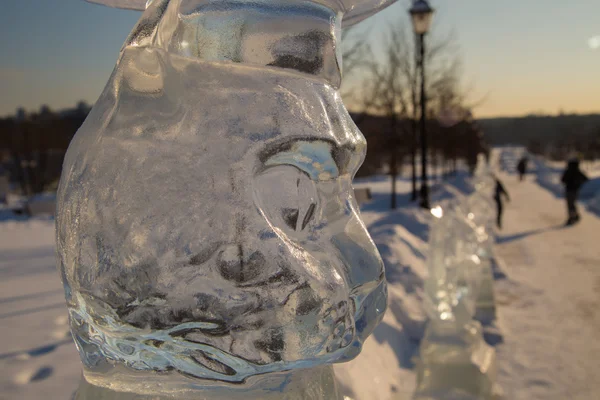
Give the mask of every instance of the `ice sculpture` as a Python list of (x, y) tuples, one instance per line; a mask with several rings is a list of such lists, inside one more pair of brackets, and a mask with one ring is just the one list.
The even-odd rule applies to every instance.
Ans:
[(496, 318), (495, 297), (493, 287), (493, 277), (492, 264), (494, 256), (493, 248), (495, 243), (494, 226), (495, 228), (493, 197), (493, 193), (495, 181), (492, 174), (484, 167), (474, 179), (475, 190), (457, 210), (468, 223), (472, 226), (473, 236), (470, 240), (476, 248), (475, 252), (481, 261), (481, 284), (477, 301), (477, 320), (489, 322)]
[(456, 210), (456, 205), (451, 204), (445, 209), (439, 206), (432, 209), (433, 219), (430, 230), (429, 276), (425, 284), (425, 290), (430, 320), (420, 347), (420, 359), (417, 366), (417, 387), (414, 398), (418, 400), (449, 399), (492, 399), (496, 370), (495, 351), (484, 342), (480, 324), (472, 319), (475, 311), (475, 304), (480, 286), (480, 272), (482, 267), (472, 245), (472, 227)]
[[(71, 319), (71, 328), (84, 365), (84, 377), (78, 398), (90, 398), (104, 389), (152, 396), (177, 394), (176, 398), (276, 398), (337, 399), (331, 363), (353, 359), (382, 317), (387, 303), (382, 261), (359, 216), (352, 189), (352, 179), (364, 157), (366, 142), (346, 111), (337, 90), (341, 81), (339, 44), (341, 23), (353, 23), (385, 5), (387, 1), (217, 0), (153, 0), (126, 41), (107, 86), (67, 150), (58, 196), (57, 253)], [(102, 1), (108, 4), (140, 8), (144, 1)]]
[(461, 327), (471, 319), (475, 311), (475, 300), (478, 294), (480, 281), (480, 261), (470, 240), (473, 236), (470, 225), (458, 214), (454, 210), (453, 204), (449, 203), (447, 207), (436, 206), (432, 211), (433, 217), (430, 228), (429, 253), (427, 261), (429, 274), (424, 285), (425, 293), (426, 310), (432, 323), (439, 321)]
[(473, 217), (473, 213), (469, 213), (467, 217), (459, 211), (460, 216), (465, 220), (471, 229), (466, 239), (473, 254), (475, 254), (479, 260), (479, 290), (475, 301), (476, 309), (476, 319), (482, 322), (488, 323), (492, 321), (496, 318), (495, 307), (495, 298), (493, 286), (494, 277), (492, 268), (493, 256), (493, 248), (494, 238), (485, 227), (475, 224), (469, 216)]

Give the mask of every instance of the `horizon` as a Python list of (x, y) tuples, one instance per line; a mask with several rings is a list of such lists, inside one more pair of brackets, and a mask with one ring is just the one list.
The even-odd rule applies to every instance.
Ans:
[[(562, 110), (556, 113), (549, 113), (535, 112), (519, 115), (502, 115), (482, 116), (476, 115), (474, 120), (505, 119), (513, 119), (533, 117), (550, 117), (573, 116), (583, 117), (600, 115), (600, 111), (584, 112), (579, 113), (577, 112), (569, 112)], [(67, 107), (56, 108), (49, 107), (51, 112), (57, 114), (70, 111), (77, 109), (78, 103), (81, 102), (85, 103), (90, 109), (94, 106), (94, 103), (89, 103), (81, 99), (71, 106)], [(46, 104), (42, 104), (38, 108), (30, 110), (23, 108), (27, 116), (28, 115), (39, 114), (42, 107), (47, 106)], [(15, 117), (20, 107), (18, 107), (15, 112), (4, 115), (0, 115), (0, 119), (6, 119)], [(347, 108), (348, 112), (351, 114), (358, 114), (364, 111), (358, 111)], [(368, 115), (375, 116), (385, 116), (375, 113), (367, 112)]]
[[(548, 1), (542, 13), (534, 1), (481, 4), (478, 0), (462, 0), (460, 4), (443, 0), (430, 0), (436, 11), (434, 24), (440, 33), (455, 32), (464, 68), (464, 80), (474, 87), (473, 97), (487, 99), (473, 111), (475, 119), (524, 117), (533, 114), (551, 115), (566, 114), (600, 114), (600, 33), (596, 19), (600, 12), (600, 1), (581, 0), (566, 3), (557, 0)], [(54, 110), (73, 108), (78, 101), (95, 103), (110, 75), (119, 54), (120, 47), (140, 16), (141, 12), (113, 9), (76, 0), (50, 2), (43, 0), (7, 0), (0, 16), (0, 31), (7, 40), (0, 44), (0, 52), (5, 55), (0, 61), (0, 116), (9, 118), (20, 106), (32, 113), (47, 105)], [(379, 45), (389, 23), (411, 24), (406, 13), (408, 0), (402, 0), (360, 24), (370, 29), (370, 43), (374, 48)], [(542, 25), (535, 18), (545, 18)]]

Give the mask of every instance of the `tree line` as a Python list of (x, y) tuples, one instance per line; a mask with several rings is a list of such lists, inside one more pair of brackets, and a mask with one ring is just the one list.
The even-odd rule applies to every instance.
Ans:
[(481, 125), (485, 127), (487, 137), (492, 144), (497, 145), (511, 144), (526, 146), (531, 153), (538, 154), (554, 160), (564, 160), (575, 155), (584, 160), (592, 160), (600, 158), (600, 114), (593, 114), (583, 115), (559, 113), (555, 115), (530, 115), (522, 117), (493, 118), (481, 120)]
[[(37, 112), (27, 113), (21, 108), (15, 116), (0, 119), (0, 160), (2, 167), (10, 176), (10, 180), (18, 186), (23, 194), (32, 194), (55, 189), (61, 173), (62, 161), (71, 140), (89, 113), (90, 107), (83, 103), (72, 109), (55, 112), (45, 105)], [(368, 142), (368, 150), (364, 163), (356, 175), (362, 177), (375, 174), (388, 173), (396, 176), (401, 173), (402, 166), (414, 155), (413, 151), (418, 143), (413, 132), (414, 120), (403, 116), (393, 119), (385, 115), (377, 115), (364, 112), (350, 114)], [(485, 150), (480, 131), (472, 120), (463, 120), (449, 127), (442, 126), (437, 119), (428, 119), (427, 123), (430, 136), (430, 159), (434, 174), (440, 177), (447, 176), (456, 170), (459, 159), (474, 167), (477, 160), (477, 154)]]
[(29, 113), (20, 107), (15, 116), (0, 119), (0, 160), (3, 168), (8, 174), (11, 182), (15, 183), (23, 194), (29, 195), (55, 189), (61, 173), (62, 162), (70, 141), (89, 113), (90, 107), (84, 102), (79, 102), (75, 108), (56, 112), (52, 111), (48, 106), (42, 106), (39, 111)]

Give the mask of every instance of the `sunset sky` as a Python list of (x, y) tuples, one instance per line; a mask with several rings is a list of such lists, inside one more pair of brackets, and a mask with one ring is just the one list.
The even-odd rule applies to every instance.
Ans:
[[(486, 95), (486, 100), (474, 113), (479, 117), (529, 114), (533, 112), (556, 113), (560, 110), (567, 112), (600, 112), (600, 0), (595, 0), (429, 0), (436, 11), (435, 21), (437, 33), (453, 32), (461, 49), (466, 81), (474, 87), (474, 98)], [(115, 63), (121, 45), (139, 17), (139, 12), (118, 10), (86, 3), (82, 0), (3, 0), (0, 21), (0, 116), (12, 114), (20, 106), (36, 111), (44, 103), (55, 109), (70, 107), (82, 99), (92, 104), (100, 93)], [(372, 26), (369, 31), (374, 40), (380, 38), (387, 21), (408, 24), (407, 0), (401, 1), (366, 22)]]

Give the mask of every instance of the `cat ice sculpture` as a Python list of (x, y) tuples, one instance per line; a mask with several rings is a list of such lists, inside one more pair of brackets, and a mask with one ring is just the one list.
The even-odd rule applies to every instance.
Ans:
[[(70, 145), (65, 161), (58, 196), (57, 225), (57, 252), (71, 320), (71, 328), (87, 374), (116, 366), (138, 371), (176, 372), (188, 377), (238, 383), (256, 375), (353, 359), (382, 317), (386, 307), (386, 288), (382, 261), (361, 220), (353, 197), (352, 178), (365, 157), (366, 142), (348, 115), (337, 90), (341, 81), (339, 40), (342, 15), (347, 12), (349, 21), (360, 19), (388, 2), (314, 2), (290, 0), (243, 1), (153, 0), (126, 41), (107, 86)], [(134, 8), (144, 2), (123, 1)]]

